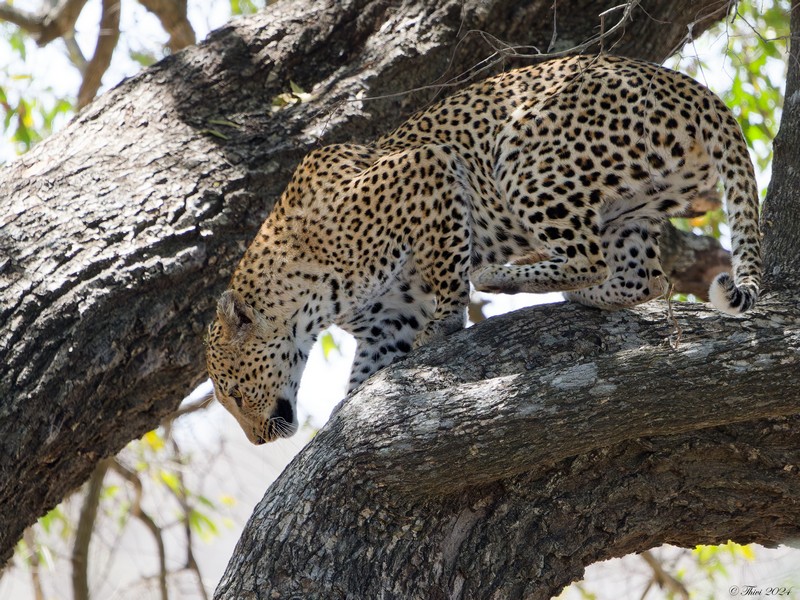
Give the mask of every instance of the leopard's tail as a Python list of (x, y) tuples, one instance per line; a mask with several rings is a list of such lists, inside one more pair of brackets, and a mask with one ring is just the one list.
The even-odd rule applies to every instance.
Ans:
[(760, 291), (762, 270), (758, 216), (758, 194), (754, 171), (743, 134), (733, 114), (718, 98), (709, 92), (708, 96), (709, 104), (699, 120), (701, 124), (699, 136), (724, 185), (728, 223), (730, 229), (732, 273), (720, 273), (710, 286), (709, 295), (712, 304), (721, 311), (729, 314), (738, 315), (750, 310), (757, 300)]

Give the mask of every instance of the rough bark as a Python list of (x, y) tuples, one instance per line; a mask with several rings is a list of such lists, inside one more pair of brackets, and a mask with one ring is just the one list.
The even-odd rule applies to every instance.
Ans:
[(764, 234), (765, 276), (768, 285), (775, 287), (796, 287), (800, 274), (800, 237), (797, 226), (800, 221), (800, 205), (797, 194), (800, 189), (800, 170), (798, 166), (796, 149), (800, 147), (800, 69), (796, 68), (800, 60), (800, 2), (793, 0), (790, 21), (792, 35), (787, 61), (789, 66), (786, 85), (784, 107), (778, 134), (774, 141), (774, 155), (770, 185), (761, 216), (761, 229)]
[[(24, 528), (88, 477), (96, 463), (157, 424), (203, 374), (202, 337), (216, 298), (250, 237), (282, 189), (298, 159), (314, 144), (347, 139), (366, 140), (386, 131), (436, 94), (436, 89), (360, 102), (353, 98), (400, 92), (465, 72), (491, 50), (481, 36), (465, 32), (480, 29), (509, 42), (547, 47), (553, 36), (553, 2), (471, 1), (296, 0), (234, 23), (212, 34), (206, 43), (170, 57), (91, 103), (66, 129), (0, 171), (0, 365), (0, 562), (8, 557)], [(621, 33), (621, 40), (605, 40), (607, 50), (661, 60), (679, 43), (691, 24), (695, 35), (722, 14), (719, 2), (644, 2)], [(598, 15), (616, 3), (583, 1), (557, 13), (557, 47), (566, 47), (597, 34)], [(314, 93), (311, 101), (271, 113), (272, 98), (289, 90), (289, 80)]]
[[(800, 536), (800, 319), (796, 309), (776, 297), (768, 300), (747, 320), (726, 319), (699, 305), (681, 307), (673, 323), (664, 303), (652, 303), (633, 311), (607, 313), (567, 304), (529, 309), (486, 321), (385, 369), (355, 393), (270, 489), (255, 510), (215, 595), (219, 600), (270, 597), (357, 598), (459, 598), (548, 599), (581, 575), (586, 564), (667, 543), (686, 546), (732, 540), (774, 545)], [(683, 331), (677, 342), (675, 325)]]

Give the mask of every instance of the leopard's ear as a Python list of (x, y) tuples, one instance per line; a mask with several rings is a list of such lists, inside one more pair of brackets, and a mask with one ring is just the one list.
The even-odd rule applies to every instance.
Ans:
[(217, 315), (222, 331), (222, 336), (229, 342), (234, 343), (242, 341), (252, 333), (256, 319), (256, 314), (254, 308), (246, 302), (244, 298), (239, 292), (232, 290), (227, 290), (220, 297), (217, 307)]

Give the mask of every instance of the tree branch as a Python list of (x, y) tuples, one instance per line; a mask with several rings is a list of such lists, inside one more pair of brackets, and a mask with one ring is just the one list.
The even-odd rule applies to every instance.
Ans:
[(63, 36), (68, 56), (73, 65), (78, 69), (81, 74), (85, 73), (88, 62), (83, 54), (81, 49), (74, 37), (73, 33), (68, 33)]
[(72, 565), (72, 574), (73, 596), (74, 600), (89, 600), (88, 567), (88, 552), (96, 520), (104, 478), (108, 469), (108, 462), (104, 461), (98, 464), (91, 476), (84, 496), (74, 539), (71, 559)]
[(0, 4), (0, 20), (4, 20), (16, 25), (31, 35), (36, 41), (38, 46), (43, 46), (57, 38), (71, 32), (87, 0), (64, 0), (44, 15), (38, 16), (16, 8), (9, 4)]
[[(667, 588), (671, 594), (677, 595), (683, 600), (689, 600), (689, 594), (684, 584), (665, 570), (661, 564), (653, 555), (650, 551), (646, 551), (639, 554), (645, 563), (649, 566), (653, 573), (652, 582), (656, 583), (660, 588)], [(647, 592), (645, 591), (642, 596), (642, 600), (644, 600)]]
[[(335, 422), (368, 422), (371, 431), (368, 442), (360, 436), (354, 459), (363, 477), (395, 491), (421, 496), (475, 486), (626, 440), (635, 432), (636, 437), (674, 434), (745, 421), (799, 414), (800, 406), (800, 319), (787, 304), (765, 301), (759, 314), (750, 321), (715, 318), (711, 309), (692, 305), (680, 306), (676, 314), (685, 342), (675, 351), (666, 344), (673, 326), (666, 318), (665, 304), (654, 302), (635, 311), (600, 313), (565, 303), (488, 320), (479, 328), (450, 336), (445, 344), (423, 350), (378, 375), (371, 388), (385, 397), (385, 418), (374, 419), (368, 386), (342, 406)], [(467, 435), (436, 429), (436, 423), (471, 424), (476, 428)], [(780, 381), (780, 393), (775, 398), (763, 379), (769, 373)], [(724, 382), (707, 377), (709, 355)], [(395, 398), (415, 407), (396, 412)], [(625, 425), (616, 417), (624, 404)], [(685, 389), (684, 403), (672, 399)], [(675, 383), (674, 373), (681, 373), (680, 384)], [(771, 364), (780, 355), (781, 366)], [(740, 364), (751, 365), (740, 373)], [(475, 411), (482, 415), (476, 424)]]
[[(653, 303), (628, 312), (604, 313), (566, 304), (531, 309), (492, 319), (420, 351), (380, 372), (352, 395), (272, 487), (255, 510), (216, 593), (217, 598), (302, 595), (323, 597), (550, 598), (581, 575), (586, 564), (664, 544), (719, 543), (728, 539), (774, 545), (800, 535), (800, 320), (792, 305), (768, 297), (751, 319), (726, 319), (701, 306), (681, 305), (676, 312), (685, 339), (676, 350), (665, 341), (670, 331), (663, 304)], [(715, 376), (709, 379), (709, 357), (713, 357)], [(344, 567), (353, 560), (360, 562), (357, 570)]]
[(796, 235), (795, 225), (800, 219), (800, 203), (797, 198), (797, 191), (800, 187), (800, 171), (797, 167), (797, 159), (793, 150), (800, 146), (800, 78), (800, 1), (792, 0), (790, 20), (791, 36), (789, 44), (788, 71), (783, 112), (779, 130), (773, 144), (774, 154), (770, 184), (761, 215), (761, 229), (764, 234), (765, 272), (765, 286), (782, 286), (800, 279), (800, 236)]
[(111, 459), (109, 463), (110, 468), (132, 486), (134, 490), (134, 497), (129, 512), (133, 517), (141, 521), (144, 526), (149, 530), (157, 546), (159, 565), (158, 580), (161, 600), (168, 600), (166, 553), (161, 529), (152, 517), (142, 509), (141, 503), (143, 492), (143, 486), (138, 474), (127, 468), (116, 459)]
[(97, 43), (93, 57), (89, 60), (83, 73), (83, 79), (78, 93), (77, 106), (80, 110), (93, 100), (101, 84), (102, 77), (110, 65), (113, 52), (116, 47), (119, 38), (120, 10), (120, 0), (102, 0), (102, 10)]
[[(31, 585), (33, 589), (34, 596), (34, 600), (46, 600), (42, 585), (40, 570), (41, 566), (37, 547), (38, 543), (33, 528), (28, 528), (25, 532), (23, 538), (26, 547), (29, 554), (29, 564), (31, 580)], [(1, 579), (3, 574), (0, 574)]]
[[(194, 545), (190, 518), (193, 510), (186, 493), (182, 471), (177, 473), (179, 484), (176, 489), (169, 488), (171, 492), (176, 499), (180, 507), (183, 514), (183, 529), (186, 542), (186, 561), (185, 568), (189, 570), (194, 574), (197, 581), (198, 593), (204, 600), (208, 599), (199, 566), (195, 559), (193, 549)], [(172, 437), (170, 441), (173, 447), (174, 456), (180, 456), (181, 452), (176, 440)]]
[(43, 29), (43, 18), (35, 15), (6, 3), (0, 4), (0, 19), (18, 26), (25, 31), (35, 37), (40, 35)]
[(173, 53), (196, 43), (195, 33), (187, 17), (187, 0), (139, 0), (144, 7), (158, 17), (165, 30), (170, 36), (168, 46)]

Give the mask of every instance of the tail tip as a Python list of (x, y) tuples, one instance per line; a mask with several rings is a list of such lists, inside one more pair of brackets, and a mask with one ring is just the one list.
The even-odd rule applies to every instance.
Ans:
[(738, 287), (729, 273), (720, 273), (712, 283), (709, 290), (709, 298), (713, 306), (724, 313), (732, 315), (740, 315), (749, 310), (753, 307), (758, 297), (758, 290), (756, 287), (747, 285)]

